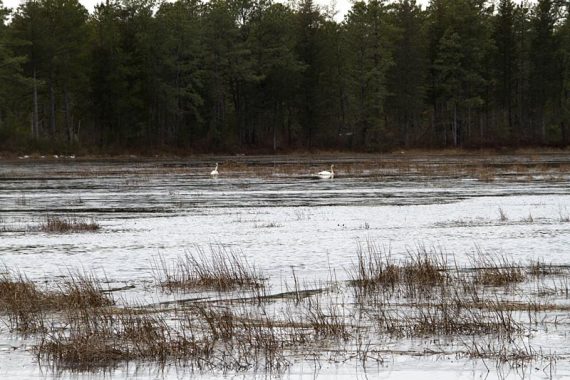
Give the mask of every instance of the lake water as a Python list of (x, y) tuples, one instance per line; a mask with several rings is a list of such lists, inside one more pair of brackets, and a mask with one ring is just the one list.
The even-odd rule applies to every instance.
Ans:
[[(570, 264), (570, 176), (564, 169), (570, 164), (566, 155), (485, 157), (458, 157), (386, 155), (382, 156), (298, 157), (220, 157), (181, 160), (135, 159), (96, 161), (41, 159), (0, 162), (0, 262), (7, 267), (18, 270), (37, 283), (47, 283), (76, 270), (85, 270), (107, 278), (110, 287), (133, 286), (118, 296), (124, 302), (150, 303), (177, 298), (152, 289), (153, 259), (160, 255), (168, 261), (199, 249), (207, 251), (212, 246), (223, 246), (243, 256), (266, 277), (272, 292), (285, 291), (294, 272), (302, 284), (317, 284), (334, 278), (340, 282), (350, 278), (349, 268), (355, 263), (358, 246), (372, 241), (396, 258), (404, 258), (422, 246), (453, 256), (457, 263), (468, 265), (472, 252), (499, 253), (523, 264), (536, 260), (563, 266)], [(418, 376), (445, 378), (525, 377), (542, 378), (570, 376), (570, 366), (559, 360), (554, 374), (532, 366), (508, 371), (491, 368), (481, 361), (442, 355), (416, 356), (410, 351), (406, 354), (385, 354), (387, 360), (374, 366), (361, 366), (352, 359), (344, 363), (322, 360), (318, 365), (301, 359), (280, 376), (290, 379), (327, 378), (387, 378), (402, 379)], [(105, 378), (104, 373), (55, 374), (40, 367), (28, 349), (34, 340), (25, 340), (0, 327), (0, 378)], [(102, 227), (98, 232), (63, 234), (44, 233), (36, 229), (49, 216), (92, 218)], [(113, 377), (150, 379), (159, 378), (183, 378), (189, 374), (174, 366), (159, 371), (151, 365), (130, 365), (113, 370)], [(534, 336), (534, 345), (566, 358), (570, 352), (569, 329), (565, 328), (541, 341), (541, 335)], [(249, 374), (202, 373), (200, 378), (251, 378), (259, 375)], [(317, 180), (313, 174), (327, 168), (335, 162), (336, 177), (332, 180)], [(470, 167), (492, 167), (492, 179), (474, 174)], [(220, 165), (218, 179), (208, 175), (217, 161)]]

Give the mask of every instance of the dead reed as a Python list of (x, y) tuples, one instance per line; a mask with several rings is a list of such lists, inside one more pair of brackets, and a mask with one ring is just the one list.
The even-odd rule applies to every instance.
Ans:
[(357, 252), (357, 261), (353, 268), (348, 271), (357, 292), (363, 295), (380, 289), (384, 291), (395, 291), (398, 287), (405, 290), (408, 296), (428, 292), (431, 287), (442, 284), (446, 281), (447, 261), (444, 254), (435, 250), (428, 250), (422, 246), (418, 247), (416, 252), (409, 252), (406, 260), (397, 262), (392, 259), (391, 253), (371, 242), (367, 242), (365, 249), (360, 243)]
[(499, 219), (499, 221), (503, 222), (507, 222), (509, 219), (507, 215), (501, 207), (498, 207)]
[(175, 261), (174, 265), (169, 265), (161, 255), (153, 261), (153, 271), (156, 279), (163, 291), (169, 292), (180, 291), (191, 291), (209, 289), (219, 291), (225, 291), (248, 288), (253, 289), (263, 287), (263, 280), (254, 267), (249, 265), (245, 259), (229, 248), (219, 245), (212, 245), (207, 253), (199, 247), (195, 247), (194, 253), (188, 252), (182, 257)]
[(20, 272), (14, 273), (5, 268), (5, 270), (0, 276), (0, 313), (7, 315), (8, 321), (8, 326), (11, 331), (18, 331), (24, 333), (31, 333), (45, 329), (43, 309), (49, 304), (45, 294), (33, 283), (29, 280)]
[(198, 341), (184, 331), (175, 331), (161, 315), (141, 314), (132, 309), (126, 309), (118, 313), (101, 309), (91, 311), (87, 317), (79, 321), (70, 319), (67, 330), (54, 330), (44, 335), (35, 349), (39, 359), (46, 359), (53, 362), (60, 367), (75, 370), (92, 370), (104, 367), (110, 367), (120, 361), (139, 360), (149, 360), (161, 363), (170, 360), (186, 357), (195, 359), (199, 357), (206, 357), (211, 345), (207, 342)]
[(340, 305), (329, 304), (327, 308), (323, 307), (322, 302), (318, 297), (315, 298), (309, 298), (307, 302), (303, 318), (303, 322), (309, 324), (318, 337), (333, 338), (338, 338), (346, 341), (350, 339), (351, 335), (343, 314), (347, 308)]
[[(307, 290), (293, 270), (293, 291), (258, 297), (238, 293), (158, 307), (130, 305), (112, 308), (112, 300), (104, 297), (101, 282), (92, 275), (71, 274), (51, 291), (39, 289), (22, 275), (7, 271), (0, 280), (0, 312), (15, 320), (15, 331), (34, 333), (38, 340), (35, 351), (39, 359), (71, 371), (91, 371), (133, 361), (140, 361), (163, 365), (175, 362), (198, 371), (253, 371), (280, 372), (304, 354), (320, 360), (333, 350), (338, 357), (330, 360), (365, 360), (369, 352), (377, 352), (387, 337), (393, 343), (414, 344), (418, 339), (428, 345), (427, 352), (444, 338), (450, 354), (514, 364), (524, 356), (525, 350), (513, 342), (534, 332), (550, 312), (565, 313), (568, 309), (567, 303), (553, 298), (564, 294), (561, 288), (547, 302), (530, 296), (540, 294), (539, 286), (530, 288), (527, 282), (540, 283), (556, 269), (539, 262), (524, 266), (516, 265), (504, 255), (491, 255), (477, 248), (469, 267), (459, 267), (441, 251), (420, 246), (400, 260), (395, 260), (389, 250), (368, 242), (359, 246), (348, 284), (353, 292), (346, 293), (346, 284), (330, 279), (337, 284)], [(170, 266), (162, 255), (152, 267), (159, 282), (167, 291), (190, 290), (230, 290), (238, 288), (259, 288), (263, 283), (258, 274), (233, 252), (218, 246), (212, 246), (208, 254), (201, 250), (174, 261)], [(221, 275), (235, 282), (220, 285)], [(495, 342), (495, 346), (484, 347), (484, 340)], [(525, 280), (527, 285), (513, 289)], [(517, 293), (525, 289), (535, 293)]]
[(95, 220), (69, 217), (67, 218), (56, 216), (48, 216), (44, 223), (40, 224), (39, 229), (40, 231), (50, 233), (60, 233), (83, 232), (91, 232), (99, 230), (101, 227)]
[(57, 289), (41, 289), (33, 282), (27, 279), (23, 274), (6, 269), (0, 276), (0, 312), (5, 313), (8, 318), (10, 330), (26, 333), (32, 333), (45, 330), (45, 316), (50, 312), (100, 307), (112, 305), (114, 301), (103, 293), (100, 282), (93, 275), (77, 274), (71, 274), (66, 279)]
[(142, 313), (132, 308), (125, 308), (119, 312), (108, 309), (99, 309), (90, 313), (89, 319), (84, 319), (81, 324), (74, 320), (68, 323), (68, 330), (54, 330), (43, 335), (35, 350), (38, 358), (54, 362), (59, 368), (83, 371), (87, 371), (110, 367), (119, 362), (135, 360), (164, 364), (168, 361), (176, 361), (201, 371), (221, 370), (226, 371), (265, 370), (269, 372), (279, 371), (287, 367), (289, 363), (283, 355), (283, 348), (288, 339), (286, 335), (279, 334), (279, 330), (266, 316), (258, 319), (239, 317), (230, 309), (222, 310), (211, 305), (179, 311), (173, 316), (167, 318), (166, 314)]
[(478, 284), (488, 286), (502, 287), (522, 282), (525, 278), (525, 272), (520, 264), (513, 262), (503, 255), (498, 254), (496, 255), (486, 254), (478, 248), (476, 254), (471, 256), (470, 258), (473, 268), (475, 268), (475, 282)]

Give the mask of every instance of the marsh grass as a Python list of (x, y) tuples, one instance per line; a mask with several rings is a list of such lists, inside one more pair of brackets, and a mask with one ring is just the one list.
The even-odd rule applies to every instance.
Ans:
[(522, 219), (523, 222), (528, 223), (533, 223), (534, 221), (534, 219), (531, 213), (529, 212), (528, 216), (527, 217)]
[(369, 314), (379, 333), (393, 337), (460, 336), (469, 335), (480, 336), (488, 334), (506, 336), (521, 333), (525, 327), (514, 317), (513, 312), (534, 313), (552, 308), (565, 309), (562, 305), (543, 304), (539, 302), (510, 302), (497, 298), (500, 291), (518, 285), (526, 280), (526, 272), (532, 270), (531, 264), (527, 269), (511, 261), (505, 256), (487, 254), (478, 248), (472, 256), (470, 267), (462, 268), (440, 251), (419, 246), (415, 252), (409, 252), (405, 260), (394, 261), (389, 251), (380, 249), (374, 244), (368, 243), (357, 250), (357, 261), (349, 272), (352, 278), (350, 282), (355, 292), (355, 301), (358, 308)]
[(257, 223), (253, 226), (256, 228), (278, 228), (283, 226), (283, 225), (277, 222), (267, 222), (263, 223)]
[(167, 360), (173, 360), (183, 358), (190, 360), (200, 358), (207, 360), (208, 356), (211, 351), (211, 342), (196, 340), (183, 324), (179, 325), (180, 329), (174, 329), (162, 315), (148, 314), (140, 314), (131, 309), (126, 309), (119, 313), (99, 309), (93, 311), (85, 318), (68, 321), (70, 327), (66, 330), (56, 330), (44, 335), (34, 350), (40, 359), (46, 359), (53, 362), (60, 367), (75, 370), (93, 370), (113, 366), (119, 361), (140, 360), (145, 360), (163, 363)]
[(65, 278), (62, 284), (58, 286), (58, 291), (54, 293), (56, 297), (60, 298), (59, 304), (64, 306), (68, 309), (76, 309), (93, 308), (109, 306), (114, 304), (114, 300), (107, 294), (103, 288), (101, 280), (92, 273), (84, 272), (85, 273), (75, 272), (70, 272)]
[(50, 300), (34, 283), (29, 280), (20, 272), (15, 273), (6, 269), (0, 276), (0, 313), (7, 315), (8, 322), (7, 325), (11, 331), (17, 331), (23, 333), (31, 333), (45, 329), (44, 316), (44, 309), (52, 307)]
[(447, 265), (445, 255), (434, 250), (430, 251), (423, 247), (418, 247), (415, 252), (409, 251), (407, 259), (397, 262), (393, 260), (390, 251), (379, 247), (371, 242), (367, 242), (365, 246), (359, 244), (357, 252), (357, 263), (348, 271), (357, 292), (363, 295), (369, 292), (379, 289), (394, 291), (399, 287), (405, 290), (408, 295), (429, 292), (431, 287), (445, 282)]
[(7, 316), (10, 330), (25, 333), (33, 333), (46, 330), (46, 315), (51, 312), (101, 307), (113, 305), (114, 301), (102, 292), (101, 284), (94, 276), (86, 274), (70, 274), (63, 283), (56, 289), (41, 289), (33, 282), (28, 279), (21, 272), (13, 272), (7, 269), (0, 277), (0, 311)]
[(476, 269), (475, 274), (475, 281), (478, 285), (501, 287), (508, 286), (513, 284), (520, 283), (525, 280), (525, 272), (521, 264), (513, 262), (506, 256), (498, 254), (486, 254), (477, 248), (476, 253), (470, 257), (471, 265)]
[(528, 269), (528, 274), (532, 276), (538, 277), (554, 275), (560, 275), (564, 273), (561, 267), (554, 265), (550, 263), (546, 263), (539, 259), (530, 262)]
[(234, 251), (224, 246), (218, 245), (211, 245), (207, 253), (201, 248), (196, 246), (193, 252), (188, 252), (183, 256), (177, 259), (173, 265), (167, 263), (164, 257), (160, 256), (153, 261), (153, 273), (162, 290), (167, 292), (184, 291), (195, 291), (207, 289), (218, 291), (228, 291), (238, 289), (256, 289), (264, 286), (263, 279), (256, 269)]
[(70, 217), (48, 216), (44, 222), (40, 224), (39, 229), (40, 231), (50, 233), (61, 233), (84, 232), (91, 232), (99, 230), (101, 227), (94, 219), (90, 219)]
[(570, 222), (570, 213), (569, 213), (567, 208), (565, 207), (561, 208), (559, 208), (559, 221), (562, 223), (566, 223)]
[(501, 207), (498, 207), (499, 219), (500, 222), (507, 222), (509, 219), (507, 215)]
[(289, 363), (283, 355), (283, 346), (289, 339), (282, 328), (277, 328), (269, 318), (261, 316), (255, 318), (239, 316), (234, 309), (209, 305), (176, 311), (174, 317), (155, 313), (145, 314), (131, 308), (126, 308), (119, 312), (107, 309), (100, 309), (90, 314), (88, 319), (81, 319), (82, 323), (70, 322), (68, 330), (56, 330), (44, 335), (35, 349), (39, 359), (47, 360), (62, 368), (83, 371), (88, 371), (111, 367), (119, 362), (138, 361), (147, 361), (163, 365), (167, 362), (175, 361), (201, 371), (239, 371), (264, 369), (269, 372), (279, 371), (287, 367)]
[[(287, 292), (255, 297), (233, 293), (214, 297), (198, 297), (192, 301), (168, 306), (114, 305), (111, 299), (104, 297), (101, 282), (92, 275), (69, 274), (52, 292), (40, 289), (20, 274), (6, 271), (0, 282), (0, 302), (2, 313), (14, 316), (20, 311), (32, 317), (20, 321), (22, 327), (37, 325), (27, 329), (39, 337), (34, 350), (40, 361), (46, 361), (61, 369), (76, 371), (95, 371), (134, 361), (164, 365), (175, 362), (197, 371), (264, 371), (268, 373), (280, 373), (297, 360), (306, 356), (321, 360), (334, 350), (334, 361), (382, 359), (379, 348), (388, 338), (391, 344), (415, 344), (421, 341), (423, 352), (440, 349), (435, 342), (445, 341), (448, 354), (517, 365), (520, 359), (531, 360), (538, 358), (528, 346), (526, 350), (515, 342), (530, 334), (543, 324), (549, 312), (563, 313), (568, 311), (568, 304), (554, 298), (564, 294), (562, 287), (547, 300), (524, 292), (548, 279), (558, 279), (562, 274), (554, 267), (538, 262), (523, 266), (515, 264), (505, 256), (489, 254), (477, 249), (468, 267), (460, 267), (440, 249), (427, 249), (421, 245), (398, 260), (389, 250), (370, 242), (359, 245), (348, 283), (336, 281), (336, 285), (315, 287), (303, 282), (293, 270)], [(168, 291), (216, 289), (220, 291), (262, 286), (260, 276), (232, 251), (213, 245), (207, 254), (200, 249), (170, 263), (162, 256), (157, 257), (153, 270), (160, 285)], [(220, 274), (236, 282), (220, 286)], [(522, 279), (512, 273), (523, 273)], [(31, 306), (39, 308), (26, 311)]]
[(29, 201), (25, 194), (22, 194), (15, 200), (15, 204), (19, 206), (27, 206), (29, 203)]
[(326, 307), (323, 306), (322, 300), (318, 297), (308, 299), (305, 305), (304, 314), (302, 318), (302, 321), (309, 324), (317, 336), (328, 338), (337, 338), (346, 341), (350, 339), (351, 335), (348, 325), (345, 321), (346, 317), (342, 314), (348, 309), (340, 305), (330, 304)]

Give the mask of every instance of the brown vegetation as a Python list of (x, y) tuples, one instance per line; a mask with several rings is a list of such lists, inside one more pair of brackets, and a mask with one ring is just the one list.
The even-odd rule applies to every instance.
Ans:
[(92, 219), (85, 219), (69, 217), (67, 218), (55, 216), (48, 216), (45, 222), (41, 224), (39, 228), (41, 232), (54, 233), (86, 232), (96, 231), (100, 229), (100, 225)]
[[(0, 280), (0, 312), (8, 318), (13, 330), (36, 335), (35, 351), (41, 361), (47, 360), (58, 368), (82, 371), (108, 367), (135, 360), (159, 364), (175, 361), (200, 371), (255, 371), (280, 372), (291, 364), (291, 357), (308, 355), (319, 356), (334, 346), (335, 355), (344, 355), (345, 359), (373, 360), (373, 354), (387, 337), (393, 342), (427, 338), (436, 340), (447, 336), (458, 343), (448, 346), (453, 354), (511, 364), (522, 358), (530, 361), (546, 355), (529, 347), (521, 352), (520, 339), (527, 339), (530, 323), (534, 329), (543, 322), (545, 313), (568, 311), (567, 302), (557, 302), (555, 295), (565, 297), (562, 287), (547, 301), (531, 296), (527, 289), (536, 289), (537, 296), (543, 290), (547, 279), (564, 279), (569, 275), (564, 268), (551, 266), (538, 262), (526, 266), (516, 265), (504, 256), (476, 251), (469, 267), (459, 267), (452, 258), (439, 250), (419, 247), (404, 258), (396, 260), (389, 251), (369, 242), (359, 247), (349, 283), (313, 289), (304, 288), (293, 271), (293, 291), (260, 297), (200, 297), (169, 305), (175, 307), (127, 305), (112, 307), (113, 301), (105, 296), (99, 281), (92, 275), (69, 274), (53, 291), (43, 290), (22, 275), (6, 271)], [(180, 290), (229, 290), (261, 286), (260, 276), (232, 251), (212, 248), (208, 255), (199, 250), (193, 255), (189, 254), (169, 265), (164, 257), (159, 257), (153, 266), (160, 287), (168, 292)], [(345, 293), (345, 285), (354, 292), (352, 297)], [(222, 276), (232, 280), (220, 283)]]
[(195, 247), (195, 252), (187, 252), (183, 257), (178, 259), (173, 265), (166, 262), (164, 258), (160, 256), (154, 260), (153, 269), (155, 277), (164, 291), (173, 292), (178, 290), (189, 291), (194, 291), (208, 289), (219, 291), (226, 291), (241, 288), (248, 288), (255, 289), (263, 286), (262, 277), (256, 272), (255, 268), (249, 265), (245, 259), (232, 250), (220, 245), (211, 245), (208, 254), (199, 247)]
[(39, 288), (36, 284), (29, 280), (21, 273), (15, 273), (7, 269), (0, 275), (0, 312), (8, 317), (8, 324), (11, 330), (26, 333), (42, 331), (46, 329), (45, 317), (48, 312), (82, 309), (109, 306), (113, 304), (113, 300), (103, 294), (100, 282), (91, 275), (85, 274), (72, 274), (56, 289), (52, 290)]

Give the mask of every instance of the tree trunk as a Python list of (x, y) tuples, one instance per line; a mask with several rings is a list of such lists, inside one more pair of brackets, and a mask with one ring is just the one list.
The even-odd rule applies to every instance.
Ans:
[(38, 104), (37, 83), (36, 76), (36, 72), (34, 68), (33, 75), (33, 106), (32, 129), (32, 136), (35, 140), (39, 138), (39, 125)]
[(52, 78), (51, 80), (50, 78), (49, 90), (50, 94), (50, 128), (52, 136), (52, 138), (56, 138), (56, 114), (55, 95), (55, 91)]
[(457, 147), (458, 140), (457, 135), (457, 105), (454, 101), (453, 120), (453, 141), (454, 147)]
[(69, 95), (67, 90), (65, 87), (64, 92), (64, 119), (66, 129), (67, 139), (68, 143), (71, 144), (73, 143), (73, 128), (72, 121), (70, 115), (70, 106)]

